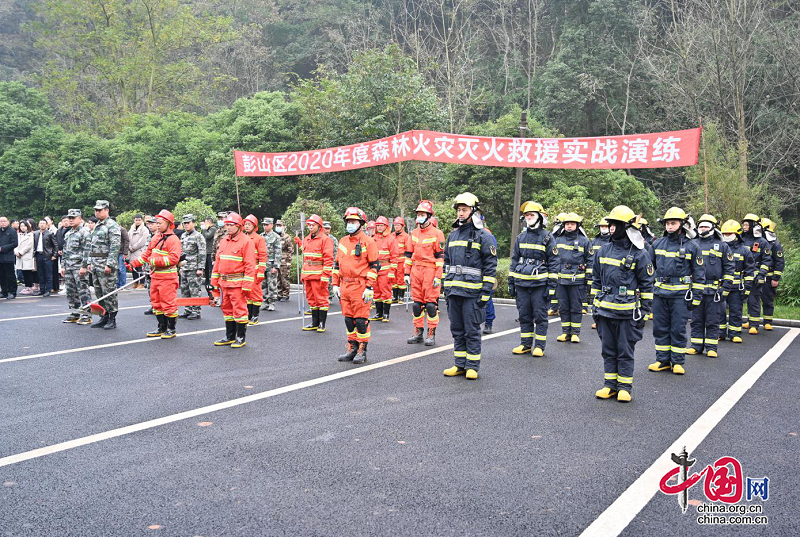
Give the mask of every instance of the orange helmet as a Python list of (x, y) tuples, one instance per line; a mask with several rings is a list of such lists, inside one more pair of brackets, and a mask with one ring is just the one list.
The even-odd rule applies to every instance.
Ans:
[(393, 221), (393, 225), (401, 225), (405, 228), (406, 222), (405, 224), (405, 220), (400, 216), (396, 216)]
[(375, 221), (375, 225), (382, 224), (388, 227), (390, 225), (389, 222), (388, 218), (384, 216), (379, 216)]
[(366, 226), (368, 230), (369, 229), (374, 229), (376, 224), (375, 221), (368, 221)]
[(344, 212), (343, 220), (353, 219), (357, 219), (361, 221), (363, 225), (367, 220), (366, 214), (362, 210), (357, 207), (350, 207)]
[(154, 217), (161, 218), (167, 221), (169, 224), (170, 229), (174, 228), (174, 219), (173, 215), (169, 210), (163, 209)]
[(224, 220), (224, 224), (232, 224), (242, 228), (243, 222), (241, 217), (238, 213), (232, 212), (226, 216)]
[(316, 214), (312, 214), (311, 216), (307, 218), (306, 223), (306, 225), (313, 223), (318, 225), (321, 229), (323, 225), (323, 221), (320, 216)]
[(254, 227), (254, 232), (258, 230), (258, 219), (252, 214), (251, 214), (246, 217), (245, 216), (244, 222), (250, 222)]
[(416, 208), (416, 212), (420, 212), (420, 211), (429, 213), (432, 216), (434, 213), (433, 205), (431, 201), (427, 200), (421, 200)]

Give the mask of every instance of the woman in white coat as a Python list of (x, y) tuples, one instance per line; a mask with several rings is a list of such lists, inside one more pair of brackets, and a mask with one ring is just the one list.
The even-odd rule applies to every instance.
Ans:
[(18, 233), (18, 246), (13, 250), (16, 257), (15, 265), (15, 269), (22, 271), (25, 286), (19, 295), (30, 295), (33, 291), (35, 266), (33, 233), (30, 228), (28, 221), (24, 220), (20, 222)]

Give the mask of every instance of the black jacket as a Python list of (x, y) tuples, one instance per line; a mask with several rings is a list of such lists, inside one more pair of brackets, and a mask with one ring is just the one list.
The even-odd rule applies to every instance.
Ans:
[(18, 232), (9, 225), (4, 229), (0, 229), (0, 263), (12, 263), (16, 260), (13, 251), (18, 245)]
[(39, 255), (38, 246), (40, 233), (44, 233), (42, 241), (43, 250), (42, 254), (47, 258), (52, 258), (53, 256), (57, 256), (58, 250), (57, 242), (55, 236), (50, 231), (46, 230), (42, 232), (38, 230), (34, 232), (34, 238), (33, 249), (34, 255)]

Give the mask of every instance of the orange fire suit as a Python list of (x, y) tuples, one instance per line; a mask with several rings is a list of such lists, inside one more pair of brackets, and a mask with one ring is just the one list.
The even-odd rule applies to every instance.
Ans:
[(394, 233), (388, 231), (381, 235), (376, 233), (375, 240), (378, 250), (378, 259), (380, 262), (380, 267), (375, 288), (374, 299), (376, 303), (391, 303), (392, 299), (392, 285), (396, 278), (399, 252)]
[(214, 293), (217, 297), (219, 293), (218, 288), (222, 291), (222, 303), (221, 307), (225, 321), (233, 321), (246, 324), (248, 320), (247, 297), (255, 284), (256, 268), (255, 247), (253, 241), (244, 232), (240, 231), (233, 236), (226, 234), (219, 244), (212, 271), (210, 284), (216, 289)]
[(255, 231), (247, 236), (253, 241), (255, 251), (254, 252), (256, 260), (256, 276), (254, 284), (247, 297), (247, 303), (259, 306), (261, 306), (263, 301), (262, 286), (262, 282), (265, 276), (266, 267), (266, 263), (268, 256), (266, 243), (264, 237)]
[(316, 235), (307, 235), (302, 243), (303, 261), (301, 279), (304, 285), (307, 300), (311, 310), (328, 310), (330, 301), (328, 290), (328, 285), (331, 280), (331, 273), (333, 269), (333, 241), (326, 233), (320, 232)]
[(395, 236), (395, 241), (397, 246), (398, 258), (397, 262), (398, 266), (392, 287), (403, 291), (403, 295), (407, 287), (406, 287), (403, 276), (404, 273), (403, 266), (400, 266), (404, 259), (403, 257), (406, 250), (406, 245), (410, 238), (409, 234), (404, 231), (398, 232), (392, 232)]
[(182, 251), (181, 240), (170, 230), (165, 233), (156, 233), (151, 239), (146, 250), (141, 256), (130, 263), (131, 267), (137, 268), (149, 262), (152, 269), (150, 295), (153, 313), (157, 315), (163, 314), (167, 317), (178, 317), (177, 292), (179, 286), (178, 267)]
[[(378, 276), (379, 262), (378, 248), (375, 241), (366, 235), (362, 230), (353, 236), (347, 235), (340, 240), (333, 271), (333, 286), (340, 286), (342, 312), (345, 319), (348, 341), (368, 342), (370, 338), (369, 320), (370, 304), (363, 301), (363, 293), (367, 287), (374, 287)], [(360, 253), (357, 247), (360, 243)]]
[(406, 245), (405, 258), (405, 274), (411, 276), (411, 295), (414, 302), (413, 323), (415, 328), (424, 328), (426, 312), (429, 328), (436, 328), (439, 322), (438, 301), (441, 289), (441, 284), (437, 287), (432, 286), (436, 277), (441, 283), (444, 261), (444, 235), (439, 229), (430, 224), (423, 228), (419, 227), (413, 230)]

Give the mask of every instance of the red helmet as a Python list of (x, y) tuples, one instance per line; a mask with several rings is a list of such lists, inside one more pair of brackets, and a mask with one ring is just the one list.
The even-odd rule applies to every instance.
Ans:
[(242, 227), (243, 223), (241, 216), (238, 213), (232, 212), (226, 216), (224, 220), (224, 224), (232, 224), (237, 226)]
[(434, 214), (433, 205), (431, 201), (427, 200), (421, 200), (416, 208), (416, 212), (420, 212), (420, 211), (429, 213), (431, 216)]
[(353, 219), (357, 219), (361, 221), (362, 225), (366, 222), (367, 218), (365, 213), (361, 209), (357, 207), (350, 207), (344, 212), (343, 220)]
[(376, 224), (375, 221), (368, 221), (366, 225), (367, 229), (374, 229)]
[(400, 216), (396, 217), (395, 217), (393, 221), (393, 225), (396, 225), (401, 224), (404, 228), (406, 224), (404, 219)]
[(258, 219), (252, 214), (251, 214), (246, 217), (245, 216), (244, 222), (250, 222), (254, 227), (254, 231), (258, 231)]
[(388, 218), (384, 216), (379, 216), (375, 221), (375, 225), (382, 224), (387, 226), (388, 228), (389, 224), (390, 226)]
[(169, 211), (165, 209), (163, 209), (154, 217), (159, 218), (161, 218), (167, 221), (169, 224), (170, 229), (175, 227), (174, 226), (174, 219), (173, 214)]
[(312, 223), (317, 224), (321, 229), (323, 225), (323, 221), (320, 216), (316, 214), (312, 214), (311, 216), (307, 218), (306, 223), (307, 225)]

